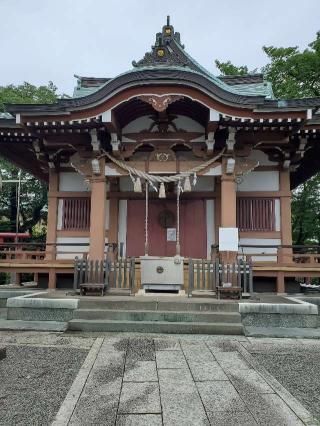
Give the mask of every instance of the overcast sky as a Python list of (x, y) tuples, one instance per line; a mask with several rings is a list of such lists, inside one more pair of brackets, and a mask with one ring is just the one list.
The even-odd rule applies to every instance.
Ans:
[(259, 68), (266, 63), (266, 58), (262, 50), (263, 45), (306, 47), (315, 37), (316, 32), (320, 30), (320, 0), (174, 0), (170, 1), (142, 0), (0, 0), (0, 85), (17, 84), (27, 81), (36, 85), (45, 84), (50, 80), (57, 85), (60, 93), (72, 94), (75, 83), (74, 74), (86, 76), (111, 77), (130, 69), (132, 60), (139, 60), (154, 42), (156, 32), (159, 32), (166, 21), (166, 15), (171, 14), (171, 23), (180, 34), (187, 51), (206, 68), (215, 73), (214, 59), (229, 60), (238, 65), (246, 64), (251, 68)]

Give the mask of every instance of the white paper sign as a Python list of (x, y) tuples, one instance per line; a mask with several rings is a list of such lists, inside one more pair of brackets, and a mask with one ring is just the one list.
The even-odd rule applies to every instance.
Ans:
[(176, 228), (167, 228), (167, 241), (176, 241)]
[(238, 228), (230, 228), (220, 227), (219, 230), (219, 251), (225, 251), (238, 252), (239, 239), (239, 235)]

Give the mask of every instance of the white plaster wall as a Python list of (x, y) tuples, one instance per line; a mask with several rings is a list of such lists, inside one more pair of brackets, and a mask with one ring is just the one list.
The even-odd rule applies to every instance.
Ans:
[(119, 190), (122, 192), (128, 192), (133, 191), (133, 183), (130, 177), (125, 176), (119, 178)]
[(212, 176), (203, 176), (197, 177), (197, 182), (195, 186), (193, 186), (192, 181), (193, 181), (193, 177), (191, 175), (190, 180), (192, 188), (192, 191), (200, 192), (205, 191), (214, 191), (215, 187), (215, 178)]
[(211, 245), (215, 244), (215, 234), (214, 213), (214, 200), (206, 200), (206, 216), (207, 236), (207, 258), (210, 259), (211, 249)]
[(119, 200), (118, 221), (118, 244), (123, 243), (124, 243), (123, 251), (123, 255), (125, 258), (126, 254), (126, 249), (127, 229), (127, 200)]
[(276, 231), (280, 231), (281, 229), (281, 221), (280, 204), (280, 199), (275, 199), (275, 229)]
[[(186, 131), (193, 132), (200, 132), (205, 133), (205, 128), (201, 124), (189, 117), (180, 115), (175, 119), (173, 121), (174, 125), (176, 126), (177, 130), (182, 129)], [(128, 124), (122, 129), (122, 134), (124, 135), (127, 133), (137, 133), (143, 130), (148, 130), (154, 122), (149, 116), (144, 116), (136, 119), (132, 121)], [(169, 126), (169, 131), (174, 132), (176, 131), (173, 126)], [(152, 130), (153, 132), (157, 132), (157, 126), (154, 126)]]
[(128, 124), (122, 129), (122, 134), (131, 133), (137, 133), (141, 131), (142, 130), (148, 130), (154, 121), (148, 117), (150, 116), (144, 116), (136, 119), (132, 121)]
[[(252, 247), (254, 248), (247, 247), (241, 248), (240, 246), (239, 250), (239, 254), (243, 253), (244, 254), (251, 254), (255, 253), (268, 254), (268, 256), (253, 256), (252, 259), (254, 261), (276, 261), (278, 257), (274, 256), (269, 256), (277, 253), (277, 249), (272, 247), (268, 248), (268, 247), (264, 248)], [(252, 245), (281, 245), (281, 239), (246, 238), (240, 238), (239, 245), (245, 244)]]
[(61, 199), (58, 200), (57, 221), (57, 230), (62, 230), (62, 225), (63, 207), (63, 200)]
[(221, 165), (217, 165), (217, 166), (209, 168), (204, 174), (204, 176), (220, 176), (222, 174), (222, 170)]
[(59, 190), (62, 191), (80, 191), (78, 192), (90, 191), (90, 189), (88, 185), (84, 180), (83, 176), (75, 172), (60, 172), (59, 177)]
[(279, 171), (254, 171), (243, 176), (243, 179), (241, 183), (237, 185), (237, 191), (249, 192), (252, 191), (279, 191)]
[(89, 245), (80, 246), (67, 246), (63, 245), (66, 243), (70, 244), (75, 243), (87, 243), (89, 244), (89, 237), (57, 237), (57, 252), (61, 251), (65, 253), (58, 254), (56, 255), (57, 259), (74, 259), (76, 256), (81, 257), (83, 253), (87, 253), (89, 250)]
[[(57, 252), (61, 251), (64, 253), (57, 254), (56, 258), (59, 259), (73, 260), (76, 256), (81, 257), (83, 253), (89, 253), (89, 237), (57, 237), (56, 241), (57, 243)], [(78, 246), (74, 246), (70, 245), (66, 246), (65, 244), (74, 244), (77, 243), (87, 243), (87, 245)], [(105, 244), (108, 244), (108, 239), (105, 237)]]
[(175, 119), (173, 121), (176, 126), (178, 130), (181, 129), (191, 132), (201, 132), (205, 133), (205, 129), (204, 128), (201, 124), (194, 120), (189, 117), (180, 115)]
[(268, 156), (263, 151), (257, 150), (253, 149), (255, 150), (252, 150), (249, 157), (247, 158), (254, 160), (259, 161), (259, 165), (262, 166), (276, 166), (277, 164), (277, 162), (273, 162), (269, 160)]

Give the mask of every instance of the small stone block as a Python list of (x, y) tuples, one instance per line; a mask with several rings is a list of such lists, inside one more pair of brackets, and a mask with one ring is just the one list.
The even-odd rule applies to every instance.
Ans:
[(119, 413), (141, 413), (139, 414), (148, 413), (148, 414), (155, 413), (161, 413), (159, 389), (158, 383), (148, 382), (124, 382), (122, 388), (121, 394), (120, 396)]
[(126, 364), (124, 375), (124, 382), (157, 382), (158, 378), (157, 379), (156, 363), (153, 361), (131, 361), (129, 360)]
[(156, 360), (158, 369), (172, 369), (187, 368), (187, 364), (183, 354), (182, 351), (159, 351), (157, 352), (156, 353)]
[(247, 411), (244, 403), (235, 389), (230, 382), (224, 381), (209, 381), (207, 382), (198, 382), (197, 385), (201, 398), (207, 412), (208, 411), (215, 412), (219, 411), (225, 413), (237, 413)]

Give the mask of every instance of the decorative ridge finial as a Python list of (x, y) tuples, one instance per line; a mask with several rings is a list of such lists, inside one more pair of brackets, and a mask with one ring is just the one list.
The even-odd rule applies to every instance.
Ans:
[(153, 66), (157, 66), (161, 65), (168, 66), (185, 66), (192, 65), (189, 58), (180, 50), (185, 48), (181, 43), (180, 37), (180, 33), (175, 32), (174, 28), (170, 22), (170, 15), (167, 15), (166, 25), (162, 26), (162, 31), (157, 33), (155, 43), (152, 47), (151, 52), (147, 52), (144, 57), (144, 58), (137, 62), (133, 61), (132, 63), (134, 67)]

